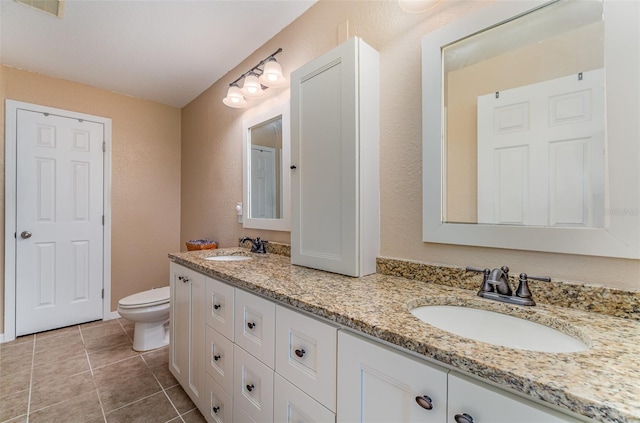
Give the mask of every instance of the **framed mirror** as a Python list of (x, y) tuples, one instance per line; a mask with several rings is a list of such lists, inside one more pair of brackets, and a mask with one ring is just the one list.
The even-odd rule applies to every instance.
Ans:
[(289, 106), (288, 102), (283, 102), (273, 106), (266, 111), (259, 112), (243, 121), (243, 166), (244, 170), (243, 205), (243, 227), (269, 230), (290, 231), (290, 133)]
[(497, 2), (423, 37), (423, 241), (430, 242), (640, 259), (640, 130), (636, 122), (639, 110), (638, 55), (640, 45), (637, 18), (640, 7), (632, 2), (559, 0), (551, 2), (539, 1)]

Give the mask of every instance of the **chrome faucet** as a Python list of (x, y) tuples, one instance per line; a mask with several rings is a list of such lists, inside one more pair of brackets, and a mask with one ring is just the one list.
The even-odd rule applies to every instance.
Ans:
[(239, 243), (242, 244), (247, 241), (248, 241), (252, 244), (250, 252), (254, 253), (266, 254), (266, 246), (265, 244), (269, 242), (265, 240), (263, 240), (259, 237), (258, 237), (254, 240), (248, 237), (244, 237), (240, 238)]
[(509, 269), (506, 265), (500, 268), (488, 269), (479, 269), (468, 267), (465, 269), (468, 271), (483, 273), (483, 281), (477, 295), (481, 297), (507, 303), (526, 306), (531, 306), (536, 305), (528, 286), (528, 280), (531, 279), (549, 282), (551, 281), (551, 277), (545, 277), (529, 276), (525, 273), (519, 274), (519, 284), (514, 295), (509, 282)]

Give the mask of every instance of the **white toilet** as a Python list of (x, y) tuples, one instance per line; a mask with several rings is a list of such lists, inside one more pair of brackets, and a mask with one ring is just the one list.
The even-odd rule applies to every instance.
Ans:
[(120, 300), (118, 306), (118, 311), (121, 316), (126, 319), (135, 322), (133, 346), (133, 349), (137, 351), (147, 351), (168, 345), (169, 341), (170, 287), (157, 288), (145, 291), (128, 296)]

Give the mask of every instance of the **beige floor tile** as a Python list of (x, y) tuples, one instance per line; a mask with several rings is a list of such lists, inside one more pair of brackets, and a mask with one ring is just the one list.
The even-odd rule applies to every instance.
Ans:
[(90, 352), (96, 351), (124, 344), (131, 345), (133, 344), (126, 333), (122, 331), (123, 332), (110, 334), (103, 336), (90, 338), (85, 340), (85, 348)]
[(159, 348), (152, 351), (146, 352), (142, 354), (142, 356), (146, 363), (151, 367), (159, 366), (160, 365), (164, 365), (168, 366), (169, 360), (169, 356), (170, 350), (168, 346)]
[(149, 375), (151, 371), (139, 356), (135, 356), (98, 369), (94, 371), (94, 378), (98, 388), (105, 388), (114, 385), (121, 384), (123, 380), (127, 380), (139, 376)]
[[(4, 357), (11, 357), (20, 356), (28, 354), (30, 355), (33, 354), (34, 346), (33, 340), (30, 342), (24, 342), (7, 346), (3, 346), (0, 350), (0, 359)], [(6, 344), (0, 344), (1, 346)]]
[(2, 397), (14, 394), (21, 391), (28, 390), (30, 385), (31, 375), (31, 370), (26, 370), (19, 372), (15, 373), (11, 373), (0, 378), (0, 403), (2, 403)]
[(7, 421), (2, 423), (28, 423), (27, 415), (23, 415)]
[(126, 332), (119, 323), (115, 320), (111, 320), (99, 325), (90, 326), (85, 328), (81, 328), (82, 335), (86, 343), (89, 339), (103, 337), (108, 335), (119, 334)]
[(206, 420), (199, 410), (195, 409), (182, 415), (181, 417), (185, 423), (206, 423)]
[(32, 366), (33, 359), (31, 354), (27, 354), (23, 355), (4, 355), (0, 356), (0, 377), (5, 377), (8, 375), (30, 370)]
[(1, 404), (0, 409), (0, 421), (3, 422), (19, 416), (26, 415), (28, 407), (29, 391), (25, 390), (14, 394), (3, 397), (0, 401)]
[(72, 345), (77, 345), (82, 344), (82, 338), (79, 331), (74, 332), (76, 333), (64, 333), (58, 336), (48, 337), (42, 339), (38, 336), (36, 336), (35, 349), (36, 355), (44, 351), (49, 349)]
[(134, 328), (135, 324), (134, 322), (123, 318), (119, 318), (118, 321), (125, 330), (132, 329)]
[(95, 320), (97, 321), (88, 322), (80, 324), (79, 327), (81, 330), (84, 329), (91, 327), (98, 326), (105, 324), (109, 324), (114, 320)]
[(33, 412), (60, 402), (63, 402), (76, 397), (96, 390), (91, 373), (87, 372), (64, 378), (60, 378), (52, 380), (48, 383), (43, 384), (31, 387), (31, 400), (30, 411)]
[(29, 423), (38, 423), (43, 422), (45, 423), (72, 422), (93, 423), (104, 422), (104, 417), (97, 394), (95, 390), (72, 398), (49, 407), (30, 413), (29, 418)]
[(173, 404), (180, 414), (185, 413), (196, 408), (196, 406), (180, 385), (176, 385), (176, 386), (166, 390), (166, 392), (170, 399)]
[(115, 384), (102, 387), (99, 388), (100, 398), (105, 412), (110, 412), (131, 403), (158, 392), (161, 392), (161, 387), (152, 374), (145, 374), (121, 380), (121, 384)]
[(65, 360), (50, 363), (34, 368), (33, 373), (33, 385), (36, 386), (49, 383), (53, 380), (61, 378), (67, 377), (86, 372), (90, 370), (86, 354), (84, 354)]
[(110, 348), (89, 353), (89, 358), (92, 369), (95, 370), (107, 365), (132, 357), (140, 355), (139, 353), (133, 350), (131, 345), (121, 345)]
[(12, 341), (0, 344), (0, 352), (5, 348), (15, 346), (15, 345), (34, 341), (35, 337), (34, 335), (24, 335), (26, 336), (21, 336)]
[(164, 389), (175, 386), (178, 382), (170, 371), (167, 365), (161, 365), (150, 368)]
[(37, 339), (43, 339), (51, 337), (56, 337), (62, 335), (70, 334), (79, 332), (78, 325), (70, 326), (58, 329), (50, 330), (51, 331), (40, 332), (35, 335)]
[(76, 340), (64, 345), (62, 345), (36, 352), (34, 359), (34, 367), (38, 367), (54, 363), (65, 361), (78, 356), (86, 355), (84, 345), (81, 340)]
[(178, 414), (162, 391), (156, 394), (107, 414), (106, 417), (108, 423), (156, 423), (167, 422), (175, 418)]

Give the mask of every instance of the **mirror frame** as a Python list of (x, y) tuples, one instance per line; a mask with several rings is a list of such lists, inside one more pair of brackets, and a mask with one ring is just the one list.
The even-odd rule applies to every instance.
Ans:
[[(291, 202), (290, 195), (291, 191), (290, 174), (290, 120), (289, 101), (284, 101), (271, 106), (268, 110), (257, 113), (243, 120), (243, 227), (248, 228), (281, 231), (290, 231), (291, 225)], [(282, 117), (282, 194), (282, 217), (273, 219), (255, 218), (250, 218), (251, 178), (251, 167), (249, 157), (251, 150), (251, 128), (278, 117)]]
[[(637, 77), (640, 67), (638, 56), (628, 53), (640, 51), (640, 31), (637, 24), (637, 18), (640, 7), (637, 2), (604, 2), (605, 30), (605, 67), (607, 147), (607, 214), (604, 228), (565, 228), (459, 223), (443, 222), (443, 176), (445, 145), (443, 122), (442, 48), (454, 42), (518, 17), (552, 2), (545, 0), (512, 2), (498, 1), (423, 37), (422, 43), (423, 139), (423, 241), (425, 242), (599, 256), (640, 259), (640, 145), (640, 127), (637, 123), (637, 117), (640, 113), (639, 96), (628, 93), (640, 93), (640, 84)], [(629, 183), (634, 185), (628, 190)]]

